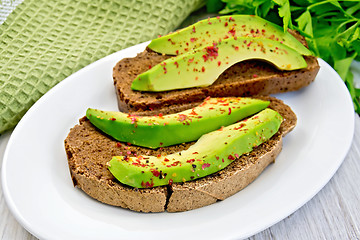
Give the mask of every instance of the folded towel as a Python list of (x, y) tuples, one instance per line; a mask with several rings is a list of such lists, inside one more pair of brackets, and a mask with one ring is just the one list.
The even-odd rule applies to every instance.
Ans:
[(0, 27), (0, 133), (15, 126), (28, 109), (47, 91), (68, 76), (89, 64), (112, 53), (138, 43), (152, 39), (161, 34), (165, 34), (174, 29), (193, 11), (203, 5), (204, 0), (100, 0), (96, 1), (80, 0), (75, 1), (69, 0), (25, 0), (11, 13)]

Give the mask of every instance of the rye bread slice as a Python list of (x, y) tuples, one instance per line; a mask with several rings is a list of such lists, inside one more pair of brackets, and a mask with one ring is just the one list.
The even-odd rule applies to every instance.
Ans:
[[(190, 108), (193, 104), (203, 100), (207, 97), (246, 96), (267, 95), (278, 93), (298, 90), (308, 85), (313, 82), (319, 70), (319, 65), (316, 57), (312, 56), (304, 57), (308, 65), (305, 69), (290, 71), (282, 71), (277, 69), (269, 63), (258, 60), (251, 60), (240, 62), (232, 66), (220, 75), (220, 77), (211, 85), (207, 87), (202, 87), (160, 92), (153, 92), (133, 91), (131, 88), (132, 81), (140, 74), (146, 71), (151, 67), (171, 57), (167, 55), (161, 55), (150, 50), (146, 49), (135, 57), (122, 59), (113, 67), (113, 79), (118, 101), (119, 110), (123, 112), (136, 112), (142, 115), (152, 114), (165, 110), (169, 112), (174, 111), (173, 106), (180, 111)], [(296, 38), (306, 46), (306, 41), (301, 35), (295, 32), (291, 32)]]
[(256, 148), (250, 153), (244, 155), (219, 172), (195, 181), (174, 184), (170, 186), (156, 187), (148, 189), (138, 189), (122, 184), (116, 180), (108, 170), (106, 164), (112, 156), (125, 154), (134, 156), (141, 154), (153, 155), (173, 153), (187, 148), (194, 143), (182, 144), (154, 150), (121, 143), (104, 134), (95, 128), (85, 117), (80, 120), (79, 124), (73, 127), (65, 140), (65, 149), (67, 154), (69, 167), (74, 186), (78, 187), (94, 199), (107, 204), (121, 207), (140, 212), (161, 212), (166, 211), (173, 212), (190, 210), (211, 204), (219, 200), (223, 200), (239, 191), (250, 183), (264, 170), (266, 166), (273, 162), (281, 150), (282, 142), (282, 137), (295, 127), (297, 119), (294, 112), (280, 100), (270, 97), (262, 97), (271, 100), (270, 107), (278, 112), (285, 118), (279, 130), (270, 140)]

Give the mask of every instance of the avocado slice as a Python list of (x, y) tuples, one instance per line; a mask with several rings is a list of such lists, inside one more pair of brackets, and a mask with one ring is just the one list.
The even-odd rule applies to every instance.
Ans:
[(156, 52), (172, 55), (178, 55), (192, 50), (196, 48), (211, 45), (215, 42), (226, 39), (230, 37), (255, 37), (271, 39), (288, 46), (303, 55), (312, 55), (311, 51), (302, 44), (292, 35), (279, 26), (257, 16), (251, 15), (234, 15), (230, 16), (225, 16), (206, 19), (173, 33), (160, 37), (151, 41), (147, 48), (149, 48)]
[(137, 188), (146, 188), (170, 184), (174, 182), (183, 182), (197, 179), (214, 173), (224, 168), (243, 154), (251, 151), (255, 147), (266, 141), (274, 135), (278, 130), (283, 119), (281, 115), (275, 111), (268, 108), (250, 118), (204, 135), (193, 145), (184, 151), (164, 156), (139, 156), (135, 157), (121, 156), (114, 156), (108, 163), (108, 168), (113, 175), (122, 183)]
[(104, 132), (116, 139), (123, 142), (128, 142), (135, 145), (151, 148), (163, 147), (197, 140), (201, 135), (228, 125), (254, 114), (266, 108), (270, 102), (258, 99), (235, 97), (229, 97), (225, 98), (207, 98), (198, 106), (176, 114), (152, 116), (135, 116), (119, 112), (105, 111), (89, 108), (85, 114), (91, 123)]
[(217, 79), (220, 74), (232, 65), (243, 60), (258, 59), (272, 63), (278, 68), (282, 70), (292, 70), (306, 68), (307, 64), (302, 55), (290, 48), (278, 42), (268, 39), (244, 37), (229, 38), (218, 43), (203, 48), (199, 48), (181, 55), (168, 59), (153, 67), (147, 71), (137, 76), (130, 87), (134, 90), (147, 91), (164, 91), (187, 88), (209, 86)]

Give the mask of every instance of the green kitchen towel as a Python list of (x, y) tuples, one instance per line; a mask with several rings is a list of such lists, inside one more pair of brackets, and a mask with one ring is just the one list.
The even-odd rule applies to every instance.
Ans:
[(28, 109), (45, 93), (52, 87), (68, 76), (96, 60), (132, 45), (152, 39), (161, 34), (165, 34), (174, 29), (193, 11), (203, 5), (204, 0), (100, 0), (96, 1), (84, 0), (25, 0), (12, 12), (0, 27), (0, 133), (15, 126)]

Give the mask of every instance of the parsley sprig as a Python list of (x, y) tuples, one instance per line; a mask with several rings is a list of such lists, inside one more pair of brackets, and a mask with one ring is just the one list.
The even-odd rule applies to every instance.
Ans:
[(343, 1), (333, 0), (235, 0), (207, 0), (207, 12), (217, 12), (221, 14), (250, 14), (257, 15), (281, 26), (286, 30), (289, 28), (299, 31), (306, 39), (309, 45), (310, 50), (317, 56), (329, 63), (337, 72), (344, 81), (348, 89), (353, 100), (355, 111), (360, 115), (360, 89), (355, 86), (352, 72), (350, 70), (351, 63), (355, 60), (360, 61), (360, 2), (357, 0), (345, 0)]

